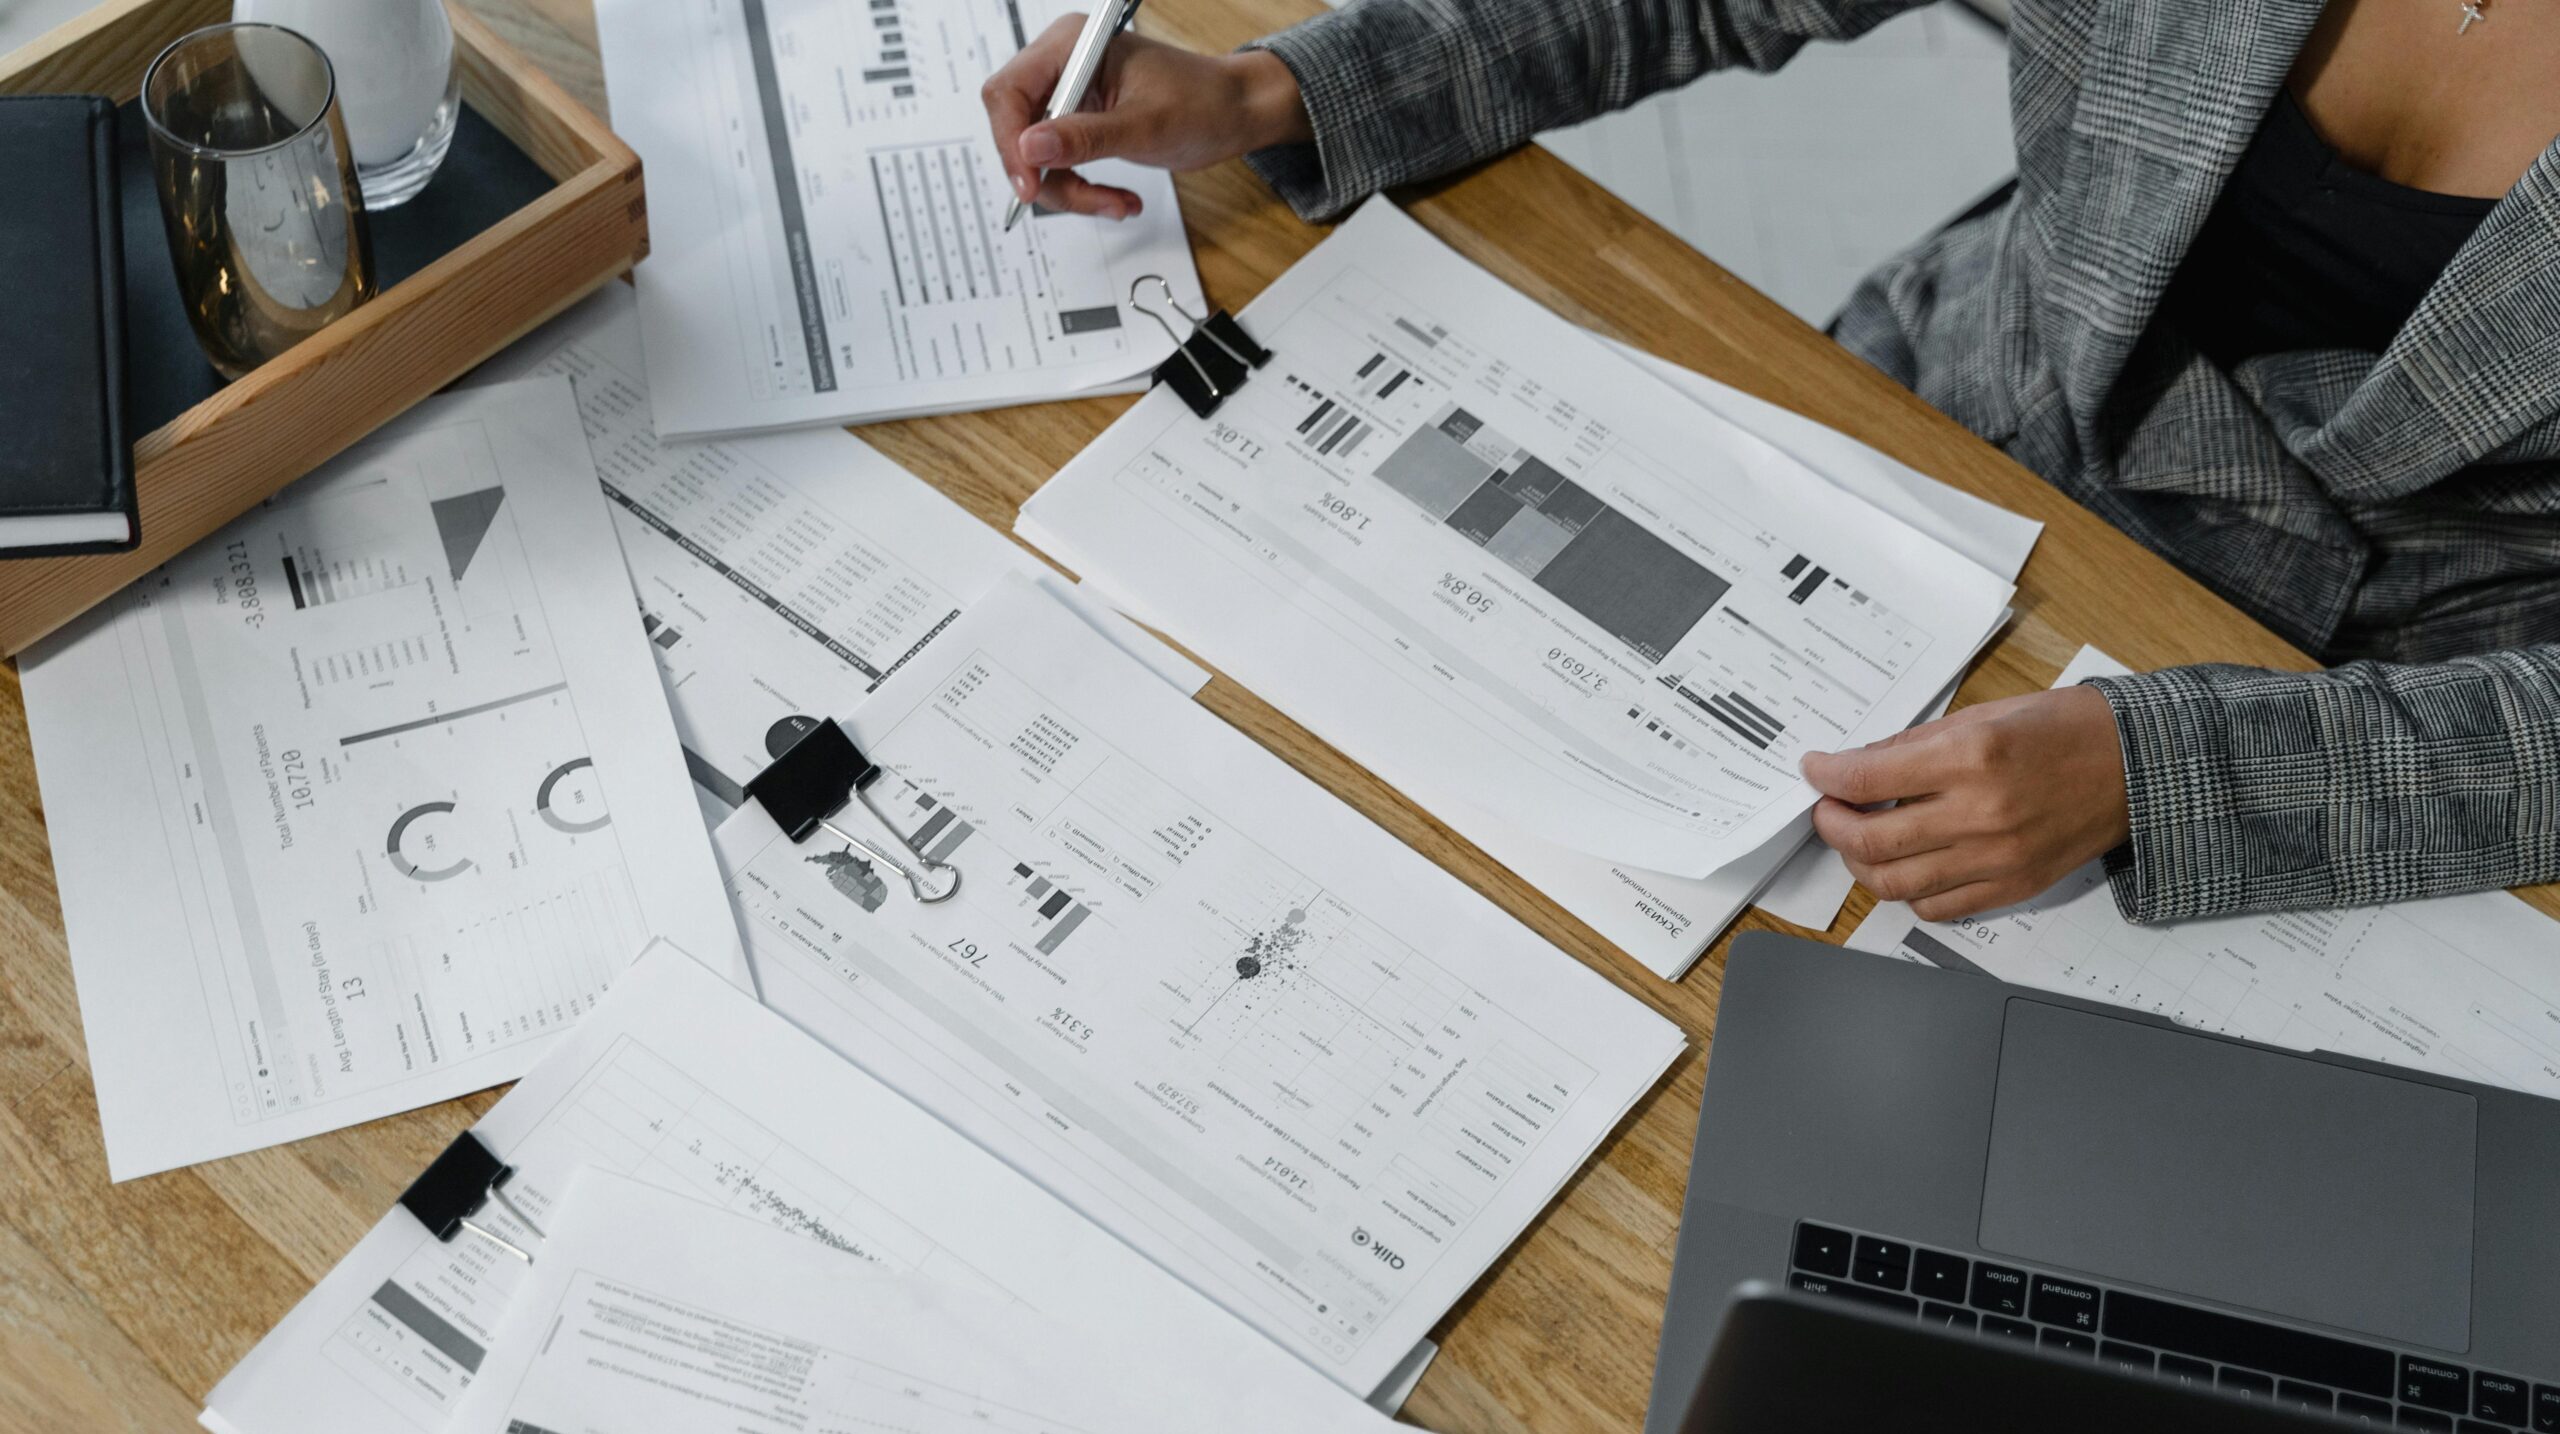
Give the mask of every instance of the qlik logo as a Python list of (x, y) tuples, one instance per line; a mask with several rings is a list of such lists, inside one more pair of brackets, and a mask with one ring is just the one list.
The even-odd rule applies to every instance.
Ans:
[(1365, 1227), (1359, 1227), (1354, 1230), (1352, 1237), (1355, 1247), (1367, 1248), (1375, 1258), (1392, 1269), (1401, 1270), (1405, 1264), (1405, 1258), (1380, 1242), (1374, 1241)]

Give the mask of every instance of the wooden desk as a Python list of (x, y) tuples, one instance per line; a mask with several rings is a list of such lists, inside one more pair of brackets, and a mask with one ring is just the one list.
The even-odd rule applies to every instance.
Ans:
[[(208, 1389), (360, 1236), (431, 1156), (494, 1101), (495, 1092), (244, 1157), (109, 1186), (15, 673), (0, 690), (0, 1124), (0, 1431), (188, 1430)], [(1924, 470), (2049, 525), (2020, 587), (2019, 617), (1962, 689), (1967, 701), (2039, 689), (2088, 640), (2139, 668), (2210, 659), (2302, 667), (2289, 647), (1542, 151), (1529, 150), (1406, 200), (1431, 231), (1559, 313), (1823, 420)], [(1722, 945), (1679, 986), (1664, 984), (1444, 826), (1223, 677), (1203, 693), (1207, 706), (1570, 951), (1682, 1024), (1695, 1045), (1541, 1219), (1441, 1325), (1444, 1351), (1407, 1410), (1437, 1431), (1634, 1430), (1643, 1408), (1720, 981)], [(870, 427), (863, 436), (1006, 532), (1020, 503), (1127, 405), (1116, 398)], [(1180, 190), (1202, 278), (1214, 302), (1238, 308), (1319, 239), (1238, 165), (1185, 179)], [(518, 45), (602, 110), (590, 0), (467, 0)], [(1151, 33), (1222, 50), (1315, 12), (1316, 0), (1162, 0), (1146, 12)], [(1842, 936), (1870, 904), (1861, 892), (1832, 935)], [(1741, 929), (1779, 927), (1755, 911)]]

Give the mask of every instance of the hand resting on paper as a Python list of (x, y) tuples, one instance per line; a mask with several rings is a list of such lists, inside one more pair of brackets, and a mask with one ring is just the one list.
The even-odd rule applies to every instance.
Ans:
[[(1855, 878), (1881, 899), (1905, 901), (1925, 920), (1948, 920), (2028, 899), (2130, 837), (2124, 761), (2112, 710), (2095, 687), (2071, 687), (1974, 705), (1867, 746), (1837, 753), (1807, 753), (1802, 773), (1824, 795), (1813, 810), (1815, 831), (1844, 858)], [(1885, 801), (1900, 805), (1863, 811)]]
[(1201, 169), (1270, 145), (1305, 142), (1313, 135), (1296, 79), (1285, 63), (1266, 51), (1207, 56), (1127, 32), (1113, 39), (1080, 111), (1051, 122), (1042, 118), (1085, 18), (1073, 13), (1060, 18), (987, 80), (982, 92), (998, 151), (1017, 197), (1051, 208), (1118, 219), (1135, 217), (1142, 201), (1131, 191), (1092, 183), (1074, 172), (1072, 167), (1111, 157), (1178, 172)]

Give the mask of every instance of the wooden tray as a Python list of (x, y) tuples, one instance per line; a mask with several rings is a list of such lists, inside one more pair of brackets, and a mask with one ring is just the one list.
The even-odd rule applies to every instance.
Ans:
[[(465, 10), (449, 1), (465, 106), (548, 175), (553, 187), (400, 279), (388, 272), (377, 299), (236, 382), (216, 388), (136, 441), (134, 457), (142, 543), (131, 553), (0, 562), (0, 655), (10, 656), (174, 556), (637, 262), (648, 250), (640, 160), (604, 124)], [(231, 0), (112, 0), (11, 56), (0, 93), (99, 93), (130, 101), (152, 56), (186, 31), (228, 20)], [(162, 244), (156, 222), (131, 233), (124, 238), (134, 269)], [(161, 416), (136, 410), (137, 423)]]

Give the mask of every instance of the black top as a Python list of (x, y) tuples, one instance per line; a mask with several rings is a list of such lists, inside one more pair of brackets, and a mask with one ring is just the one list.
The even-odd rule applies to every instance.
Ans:
[(2282, 91), (2243, 155), (2173, 281), (2163, 306), (2200, 350), (2224, 366), (2264, 353), (2337, 348), (2383, 350), (2497, 200), (2439, 194), (2398, 185), (2351, 165), (2319, 135), (2289, 92)]

